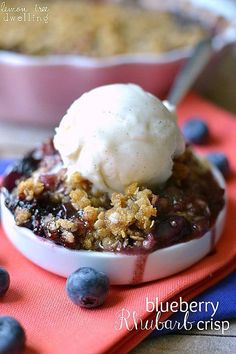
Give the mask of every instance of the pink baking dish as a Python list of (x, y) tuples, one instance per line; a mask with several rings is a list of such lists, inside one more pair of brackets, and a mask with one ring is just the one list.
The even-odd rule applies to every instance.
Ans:
[[(131, 82), (141, 85), (144, 89), (164, 98), (181, 66), (191, 52), (191, 48), (184, 48), (159, 55), (151, 54), (123, 55), (100, 59), (68, 55), (43, 56), (39, 57), (24, 55), (0, 50), (0, 120), (23, 122), (52, 126), (58, 123), (73, 100), (77, 98), (84, 92), (100, 85), (118, 82)], [(217, 10), (217, 3), (224, 3), (226, 7), (226, 1), (215, 1), (214, 8), (202, 10), (204, 2), (199, 0), (191, 1), (194, 5), (185, 7), (186, 1), (179, 1), (168, 0), (165, 5), (171, 8), (176, 7), (176, 3), (187, 11), (195, 12), (195, 16), (201, 16), (201, 20), (205, 18), (212, 24), (216, 18), (220, 14), (229, 20), (229, 28), (220, 36), (219, 47), (221, 48), (228, 42), (236, 39), (235, 30), (232, 31), (233, 26), (229, 17), (234, 13), (225, 14), (221, 7)], [(159, 1), (145, 0), (145, 4), (149, 6), (156, 6)]]
[(75, 56), (56, 56), (37, 58), (11, 53), (0, 53), (0, 118), (17, 121), (33, 122), (52, 125), (58, 123), (67, 108), (77, 98), (84, 92), (101, 85), (119, 82), (132, 82), (140, 85), (148, 91), (157, 93), (160, 97), (164, 96), (170, 86), (172, 81), (184, 59), (188, 56), (188, 51), (180, 51), (163, 57), (157, 56), (124, 56), (105, 59), (97, 59), (83, 58)]

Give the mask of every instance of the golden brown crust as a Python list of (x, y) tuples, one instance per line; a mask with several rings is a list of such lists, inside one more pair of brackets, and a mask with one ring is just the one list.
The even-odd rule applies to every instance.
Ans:
[(38, 181), (34, 181), (33, 178), (29, 178), (25, 180), (20, 182), (17, 188), (17, 192), (19, 199), (25, 199), (28, 201), (32, 200), (34, 197), (38, 197), (43, 192), (44, 188), (44, 184)]
[[(42, 21), (14, 21), (10, 22), (4, 21), (0, 14), (0, 48), (7, 50), (19, 51), (28, 54), (38, 55), (53, 54), (80, 54), (95, 57), (103, 57), (126, 53), (161, 53), (177, 48), (191, 46), (206, 35), (206, 31), (198, 23), (181, 24), (177, 17), (171, 14), (145, 10), (135, 7), (124, 7), (113, 4), (104, 4), (85, 1), (57, 0), (45, 3), (41, 0), (27, 0), (23, 2), (19, 0), (8, 0), (7, 7), (26, 7), (28, 16), (36, 16), (40, 15), (34, 10), (36, 3), (39, 7), (41, 3), (48, 6), (48, 12), (40, 16)], [(2, 13), (2, 17), (7, 14)]]
[[(157, 215), (157, 210), (152, 204), (153, 195), (152, 191), (148, 189), (140, 188), (137, 183), (133, 183), (126, 188), (124, 193), (113, 193), (110, 200), (109, 208), (103, 208), (104, 200), (107, 204), (108, 196), (98, 192), (92, 194), (91, 185), (77, 172), (65, 181), (65, 190), (69, 194), (62, 197), (68, 200), (79, 214), (79, 218), (56, 218), (51, 215), (45, 217), (43, 223), (49, 231), (49, 237), (53, 238), (54, 232), (59, 231), (61, 235), (61, 239), (68, 244), (73, 244), (75, 241), (75, 234), (79, 235), (79, 219), (89, 224), (89, 232), (87, 232), (86, 237), (81, 237), (80, 243), (84, 249), (93, 249), (96, 243), (100, 242), (102, 246), (111, 248), (116, 246), (119, 241), (123, 242), (128, 237), (136, 241), (142, 241), (144, 238), (143, 234), (149, 231), (153, 225), (153, 218)], [(29, 178), (18, 183), (17, 194), (20, 200), (32, 201), (35, 197), (37, 199), (44, 191), (44, 185), (35, 178)], [(30, 220), (31, 214), (27, 209), (17, 207), (15, 215), (17, 225), (21, 225)], [(57, 193), (57, 199), (63, 196)]]
[(31, 214), (29, 210), (25, 208), (17, 207), (15, 211), (15, 221), (18, 226), (21, 225), (22, 225), (26, 223), (30, 220), (31, 216)]
[(76, 210), (79, 210), (85, 208), (85, 207), (90, 206), (91, 202), (86, 192), (82, 190), (78, 189), (71, 191), (70, 194), (71, 202), (73, 206)]
[[(223, 196), (224, 192), (217, 184), (210, 171), (208, 165), (196, 158), (188, 147), (184, 154), (174, 159), (174, 163), (172, 176), (161, 186), (157, 186), (151, 190), (134, 182), (125, 189), (124, 193), (113, 193), (111, 197), (107, 194), (95, 190), (93, 185), (76, 172), (69, 178), (60, 173), (51, 174), (52, 165), (42, 170), (42, 166), (47, 166), (48, 154), (29, 179), (23, 175), (16, 183), (16, 187), (10, 192), (6, 202), (9, 209), (14, 213), (16, 224), (24, 226), (32, 230), (36, 234), (51, 240), (58, 244), (73, 249), (120, 251), (141, 250), (145, 252), (164, 247), (176, 242), (176, 237), (180, 237), (181, 242), (203, 235), (210, 227), (224, 204)], [(58, 164), (58, 156), (51, 156), (51, 160)], [(166, 230), (171, 233), (169, 238)], [(177, 230), (171, 230), (178, 225)]]

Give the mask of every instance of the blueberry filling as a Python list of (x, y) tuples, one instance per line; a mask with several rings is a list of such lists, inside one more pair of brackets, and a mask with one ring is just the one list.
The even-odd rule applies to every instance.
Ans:
[[(130, 223), (127, 234), (119, 238), (115, 233), (113, 238), (106, 236), (106, 229), (102, 228), (94, 235), (94, 222), (99, 219), (96, 215), (86, 219), (87, 207), (76, 207), (69, 197), (65, 180), (65, 173), (59, 155), (54, 149), (52, 143), (48, 142), (24, 158), (16, 165), (12, 169), (3, 181), (6, 189), (6, 205), (14, 215), (17, 225), (29, 228), (37, 235), (50, 240), (60, 245), (73, 249), (83, 249), (99, 251), (109, 251), (139, 254), (149, 252), (193, 239), (201, 237), (211, 228), (224, 205), (224, 191), (215, 180), (209, 168), (198, 161), (188, 147), (184, 154), (174, 160), (173, 173), (165, 185), (151, 191), (150, 205), (156, 212), (151, 218), (150, 227), (144, 230), (140, 228), (138, 223)], [(17, 189), (21, 181), (25, 181), (35, 173), (38, 175), (39, 187), (43, 186), (43, 192), (34, 195), (22, 196)], [(112, 207), (111, 201), (107, 195), (101, 195), (96, 209), (108, 210)], [(85, 190), (90, 188), (90, 183), (86, 180), (82, 182)], [(131, 203), (133, 197), (129, 197)]]

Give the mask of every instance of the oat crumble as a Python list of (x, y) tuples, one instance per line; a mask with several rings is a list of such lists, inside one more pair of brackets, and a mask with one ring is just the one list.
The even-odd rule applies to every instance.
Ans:
[[(52, 173), (53, 169), (61, 163), (58, 154), (53, 147), (46, 144), (39, 150), (34, 151), (18, 163), (5, 179), (5, 186), (9, 192), (6, 198), (6, 205), (13, 212), (17, 226), (29, 227), (37, 235), (48, 239), (67, 248), (101, 251), (128, 252), (148, 252), (180, 242), (185, 242), (193, 238), (200, 237), (211, 227), (224, 204), (224, 192), (215, 181), (207, 165), (201, 162), (192, 154), (188, 147), (184, 154), (174, 160), (173, 173), (164, 186), (157, 186), (156, 190), (151, 190), (134, 182), (125, 189), (124, 193), (113, 193), (111, 197), (104, 193), (93, 191), (92, 184), (86, 180), (76, 171), (69, 179), (62, 167), (56, 174)], [(34, 156), (41, 156), (36, 164)]]
[[(37, 17), (38, 13), (34, 11), (35, 4), (49, 7), (49, 12), (39, 15), (42, 19), (47, 17), (48, 22), (40, 21), (14, 21), (10, 23), (4, 20), (5, 13), (0, 16), (0, 49), (34, 55), (61, 54), (78, 54), (93, 57), (103, 57), (129, 53), (161, 53), (178, 48), (192, 46), (207, 34), (209, 30), (197, 21), (166, 12), (149, 11), (135, 6), (123, 6), (116, 4), (77, 0), (56, 0), (48, 2), (41, 0), (24, 0), (24, 6), (28, 10), (26, 15), (31, 14)], [(7, 8), (22, 6), (22, 0), (7, 0)]]

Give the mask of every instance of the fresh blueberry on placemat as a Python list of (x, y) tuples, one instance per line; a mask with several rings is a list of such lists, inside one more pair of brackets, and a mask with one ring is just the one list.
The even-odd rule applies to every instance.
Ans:
[(208, 160), (220, 170), (224, 177), (228, 177), (230, 173), (230, 167), (229, 162), (225, 154), (221, 152), (212, 152), (207, 155)]
[(3, 354), (19, 354), (23, 352), (25, 344), (26, 338), (24, 329), (18, 321), (12, 317), (8, 316), (0, 316), (0, 353)]
[(80, 268), (69, 276), (66, 283), (66, 287), (67, 293), (72, 302), (81, 307), (90, 308), (99, 306), (103, 304), (108, 294), (109, 288), (109, 279), (104, 273), (96, 271), (94, 268), (87, 267)]
[(7, 291), (9, 287), (10, 283), (10, 278), (9, 274), (6, 269), (2, 268), (0, 268), (0, 297), (4, 295)]
[(201, 119), (197, 118), (192, 118), (185, 122), (182, 128), (182, 130), (185, 140), (191, 143), (198, 144), (202, 144), (206, 143), (209, 137), (209, 129), (205, 121)]

